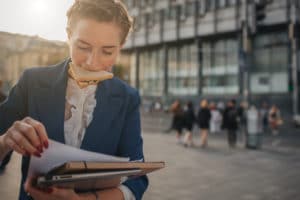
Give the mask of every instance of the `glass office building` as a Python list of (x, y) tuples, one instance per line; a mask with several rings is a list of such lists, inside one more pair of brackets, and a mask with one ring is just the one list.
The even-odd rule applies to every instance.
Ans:
[[(293, 17), (299, 18), (299, 2), (287, 0), (268, 0), (262, 1), (234, 0), (125, 0), (135, 21), (135, 26), (126, 43), (122, 53), (122, 57), (128, 57), (129, 73), (129, 82), (140, 91), (141, 96), (146, 99), (159, 99), (170, 101), (176, 98), (198, 101), (202, 98), (206, 98), (217, 101), (235, 98), (239, 100), (246, 99), (257, 105), (264, 101), (277, 104), (288, 111), (292, 110), (294, 89), (292, 85), (293, 81), (293, 53), (291, 47), (291, 39), (289, 35), (289, 25)], [(297, 48), (298, 55), (297, 62), (299, 59), (299, 52)], [(263, 6), (257, 7), (258, 3)]]

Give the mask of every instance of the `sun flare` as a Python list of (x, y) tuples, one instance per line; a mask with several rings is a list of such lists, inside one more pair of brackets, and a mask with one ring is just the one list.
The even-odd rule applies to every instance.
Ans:
[[(31, 11), (32, 9), (33, 14), (40, 15), (41, 15), (47, 11), (47, 4), (45, 0), (32, 0), (31, 7)], [(40, 16), (35, 16), (38, 17)]]

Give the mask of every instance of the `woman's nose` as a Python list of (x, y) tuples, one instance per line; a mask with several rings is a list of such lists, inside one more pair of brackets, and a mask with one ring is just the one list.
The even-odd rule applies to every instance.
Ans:
[(93, 71), (95, 71), (100, 70), (98, 69), (102, 67), (100, 66), (101, 64), (99, 56), (97, 53), (97, 52), (94, 51), (90, 53), (87, 58), (86, 63), (88, 70)]

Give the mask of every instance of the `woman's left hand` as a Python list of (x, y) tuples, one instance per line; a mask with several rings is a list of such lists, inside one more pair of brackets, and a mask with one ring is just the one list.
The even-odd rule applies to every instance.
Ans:
[(30, 194), (31, 197), (35, 200), (58, 200), (67, 199), (74, 200), (78, 200), (81, 198), (71, 189), (63, 189), (55, 187), (51, 187), (43, 190), (35, 187), (32, 185), (33, 181), (33, 178), (28, 178), (25, 183), (24, 186), (25, 191)]

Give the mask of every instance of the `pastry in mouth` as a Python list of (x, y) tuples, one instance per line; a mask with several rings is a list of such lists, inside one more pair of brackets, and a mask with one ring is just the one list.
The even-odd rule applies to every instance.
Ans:
[(89, 85), (95, 85), (102, 81), (113, 78), (113, 74), (110, 72), (102, 70), (100, 71), (89, 71), (75, 65), (71, 62), (69, 65), (69, 69), (68, 72), (71, 77), (72, 78), (76, 81), (80, 88), (83, 88), (88, 86)]

